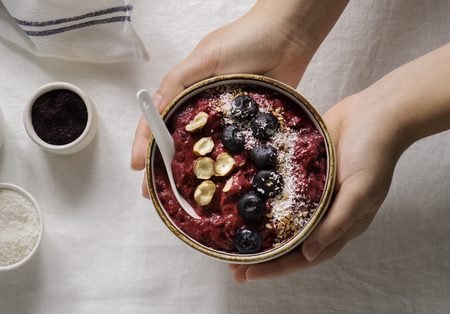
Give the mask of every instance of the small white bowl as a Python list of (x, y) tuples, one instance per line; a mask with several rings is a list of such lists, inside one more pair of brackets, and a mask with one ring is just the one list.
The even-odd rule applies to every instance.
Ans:
[[(94, 138), (98, 127), (98, 119), (96, 110), (92, 102), (83, 90), (72, 84), (61, 82), (54, 82), (43, 85), (34, 92), (25, 107), (23, 117), (24, 125), (28, 134), (33, 141), (44, 150), (58, 154), (66, 155), (75, 153), (85, 148)], [(34, 129), (32, 122), (32, 107), (37, 98), (46, 93), (58, 89), (62, 89), (69, 90), (79, 95), (86, 105), (88, 117), (86, 126), (82, 134), (74, 141), (63, 145), (55, 145), (47, 143), (38, 136)]]
[(42, 213), (38, 204), (34, 197), (28, 192), (22, 188), (16, 185), (7, 183), (0, 183), (0, 189), (8, 189), (13, 190), (21, 194), (25, 197), (31, 201), (36, 210), (39, 217), (40, 227), (39, 236), (33, 248), (27, 256), (23, 259), (13, 264), (5, 266), (0, 266), (0, 272), (12, 270), (17, 268), (23, 265), (27, 262), (34, 256), (38, 249), (40, 245), (43, 234), (44, 226)]
[(0, 107), (0, 147), (1, 147), (4, 141), (5, 137), (5, 120), (2, 112)]

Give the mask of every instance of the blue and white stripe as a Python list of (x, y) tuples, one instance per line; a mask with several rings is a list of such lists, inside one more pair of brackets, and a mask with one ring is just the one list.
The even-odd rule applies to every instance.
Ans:
[(67, 18), (56, 19), (44, 21), (28, 21), (19, 19), (15, 19), (16, 21), (28, 36), (49, 36), (95, 25), (123, 22), (131, 22), (130, 13), (134, 8), (130, 5), (125, 6), (117, 6), (95, 11), (80, 15)]

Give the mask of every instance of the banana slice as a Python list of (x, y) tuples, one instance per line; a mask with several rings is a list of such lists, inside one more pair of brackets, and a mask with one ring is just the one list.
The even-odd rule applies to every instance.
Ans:
[(214, 143), (211, 137), (204, 137), (200, 139), (194, 144), (193, 149), (194, 154), (198, 156), (203, 156), (210, 153), (213, 149), (214, 147)]
[(208, 205), (211, 201), (213, 197), (216, 190), (216, 186), (215, 185), (212, 181), (208, 180), (201, 182), (196, 189), (194, 193), (194, 199), (198, 205), (203, 206)]
[(215, 166), (215, 172), (217, 176), (225, 176), (229, 174), (233, 169), (236, 163), (234, 159), (227, 152), (223, 152), (217, 156)]
[(201, 129), (204, 125), (206, 125), (208, 118), (208, 114), (204, 112), (199, 112), (189, 124), (186, 125), (185, 130), (189, 132), (194, 132)]
[(209, 157), (201, 157), (197, 159), (196, 159), (193, 167), (194, 173), (198, 179), (203, 179), (205, 180), (210, 178), (214, 175), (215, 171), (215, 163), (213, 159)]
[(233, 184), (234, 180), (233, 176), (232, 178), (231, 176), (226, 182), (222, 190), (223, 192), (227, 192), (230, 191), (231, 188)]

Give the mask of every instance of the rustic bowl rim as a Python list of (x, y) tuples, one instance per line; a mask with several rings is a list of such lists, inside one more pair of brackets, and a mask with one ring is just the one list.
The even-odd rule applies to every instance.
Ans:
[(156, 145), (152, 136), (149, 142), (146, 157), (146, 174), (148, 190), (150, 197), (159, 216), (163, 222), (171, 231), (174, 235), (194, 249), (203, 253), (212, 258), (229, 263), (248, 264), (258, 263), (270, 260), (285, 254), (292, 250), (305, 240), (307, 237), (317, 225), (325, 213), (331, 201), (334, 189), (336, 170), (335, 154), (332, 139), (324, 122), (320, 115), (316, 110), (301, 94), (291, 87), (281, 82), (271, 78), (259, 75), (251, 74), (229, 74), (212, 77), (201, 81), (191, 86), (184, 90), (173, 99), (161, 113), (163, 119), (173, 112), (181, 100), (187, 100), (186, 96), (215, 83), (223, 81), (223, 85), (230, 84), (244, 84), (243, 82), (237, 83), (231, 82), (237, 80), (248, 81), (249, 83), (257, 81), (270, 86), (264, 86), (269, 89), (275, 87), (274, 90), (280, 89), (294, 98), (300, 107), (302, 104), (312, 117), (313, 122), (318, 125), (325, 139), (325, 144), (327, 152), (327, 157), (328, 173), (321, 201), (316, 211), (311, 219), (303, 229), (296, 235), (278, 247), (263, 252), (252, 254), (243, 254), (222, 252), (208, 247), (191, 238), (175, 225), (159, 201), (153, 181), (153, 175), (151, 169), (153, 165), (152, 159)]

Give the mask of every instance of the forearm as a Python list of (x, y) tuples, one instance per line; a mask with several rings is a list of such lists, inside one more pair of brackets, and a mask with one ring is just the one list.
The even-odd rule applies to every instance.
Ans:
[(293, 41), (296, 41), (299, 46), (306, 47), (311, 50), (313, 55), (337, 21), (344, 10), (349, 0), (285, 0), (281, 1), (269, 0), (258, 0), (251, 11), (263, 12), (272, 20), (277, 20), (283, 24), (284, 28)]
[(413, 142), (424, 137), (450, 129), (450, 43), (406, 64), (390, 73), (383, 78), (360, 93), (363, 99), (370, 105), (382, 106), (386, 110), (386, 114), (390, 114), (394, 118), (392, 122), (398, 124), (409, 145)]

